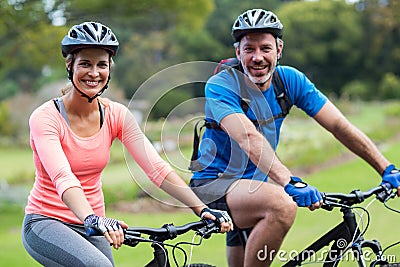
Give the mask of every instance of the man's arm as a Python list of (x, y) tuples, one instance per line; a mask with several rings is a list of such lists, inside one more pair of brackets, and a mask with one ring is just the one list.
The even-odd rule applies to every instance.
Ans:
[(314, 117), (317, 122), (327, 130), (333, 134), (337, 140), (338, 140), (350, 150), (368, 163), (381, 175), (385, 169), (390, 163), (382, 154), (371, 140), (360, 130), (348, 121), (342, 113), (328, 100), (322, 108)]
[(244, 114), (236, 113), (229, 115), (222, 119), (221, 124), (222, 129), (234, 140), (238, 143), (241, 148), (249, 157), (252, 162), (262, 171), (277, 183), (283, 186), (289, 183), (292, 174), (288, 168), (282, 164), (278, 157), (266, 138), (259, 132), (257, 130), (254, 125)]
[(291, 196), (298, 206), (307, 207), (311, 210), (318, 208), (322, 205), (321, 197), (317, 189), (302, 182), (300, 178), (294, 177), (290, 171), (279, 159), (267, 139), (261, 134), (257, 130), (253, 124), (244, 114), (237, 113), (229, 115), (222, 119), (221, 126), (228, 135), (237, 142), (243, 151), (248, 155), (250, 159), (256, 166), (273, 180), (284, 188), (285, 191)]

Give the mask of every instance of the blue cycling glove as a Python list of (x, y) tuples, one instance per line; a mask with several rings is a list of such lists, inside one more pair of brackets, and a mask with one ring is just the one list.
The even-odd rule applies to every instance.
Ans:
[(400, 170), (396, 168), (394, 164), (391, 164), (387, 166), (382, 175), (382, 182), (381, 184), (389, 183), (394, 189), (398, 188), (400, 185)]
[(314, 187), (309, 185), (301, 180), (300, 178), (292, 176), (290, 182), (286, 185), (285, 185), (284, 189), (287, 194), (292, 197), (299, 207), (308, 207), (312, 205), (314, 203), (318, 202), (322, 200), (322, 197), (318, 190)]

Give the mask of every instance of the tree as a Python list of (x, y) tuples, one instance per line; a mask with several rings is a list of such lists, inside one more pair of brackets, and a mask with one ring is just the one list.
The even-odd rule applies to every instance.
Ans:
[(381, 79), (386, 73), (390, 72), (396, 75), (400, 76), (400, 67), (398, 63), (400, 60), (400, 48), (398, 45), (400, 42), (400, 1), (394, 0), (387, 1), (369, 0), (365, 0), (360, 3), (363, 19), (363, 29), (365, 33), (363, 41), (360, 46), (365, 56), (365, 60), (363, 66), (365, 78), (369, 80), (369, 81), (377, 86)]
[[(0, 80), (6, 84), (17, 84), (21, 91), (35, 91), (36, 81), (42, 76), (42, 71), (45, 66), (54, 66), (59, 65), (61, 57), (56, 55), (61, 55), (59, 51), (59, 41), (53, 43), (53, 40), (61, 40), (62, 35), (66, 31), (60, 27), (54, 27), (41, 1), (13, 1), (0, 0), (0, 41), (2, 45), (0, 47), (0, 54), (4, 56), (0, 60)], [(10, 94), (16, 92), (13, 89)], [(1, 95), (4, 97), (10, 96), (8, 95)]]
[(230, 57), (234, 55), (233, 44), (233, 40), (231, 36), (231, 31), (233, 23), (240, 14), (249, 9), (257, 8), (261, 8), (270, 10), (275, 12), (275, 11), (281, 4), (279, 0), (250, 0), (246, 1), (238, 0), (217, 0), (215, 3), (215, 9), (210, 15), (207, 20), (206, 29), (214, 38), (216, 42), (220, 43), (222, 49), (220, 53), (215, 53), (215, 55), (211, 55), (213, 60), (219, 61), (220, 59)]
[(361, 18), (361, 14), (355, 10), (353, 6), (346, 4), (344, 0), (339, 1), (323, 0), (316, 2), (293, 2), (283, 5), (278, 14), (284, 26), (283, 40), (285, 41), (285, 45), (282, 63), (292, 65), (305, 72), (307, 76), (313, 80), (319, 88), (326, 92), (334, 92), (339, 95), (341, 88), (346, 82), (358, 77), (359, 75), (358, 71), (363, 59), (362, 52), (358, 48), (363, 36)]

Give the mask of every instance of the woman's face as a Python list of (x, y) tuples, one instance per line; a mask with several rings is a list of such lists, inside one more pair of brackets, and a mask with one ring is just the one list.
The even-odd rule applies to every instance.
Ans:
[(79, 51), (75, 56), (74, 65), (72, 66), (73, 70), (73, 81), (76, 87), (90, 97), (94, 96), (107, 84), (110, 71), (110, 55), (106, 50), (97, 48), (87, 48)]

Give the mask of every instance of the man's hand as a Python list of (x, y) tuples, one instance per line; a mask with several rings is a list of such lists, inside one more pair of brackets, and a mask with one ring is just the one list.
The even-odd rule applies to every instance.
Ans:
[(307, 207), (311, 210), (313, 210), (321, 207), (322, 203), (322, 196), (315, 187), (309, 185), (301, 180), (300, 178), (292, 176), (290, 182), (286, 185), (285, 185), (284, 189), (287, 194), (292, 197), (299, 207)]
[(389, 164), (391, 165), (387, 166), (382, 175), (382, 183), (389, 183), (393, 188), (397, 189), (397, 195), (400, 196), (400, 170), (396, 168), (394, 164)]

